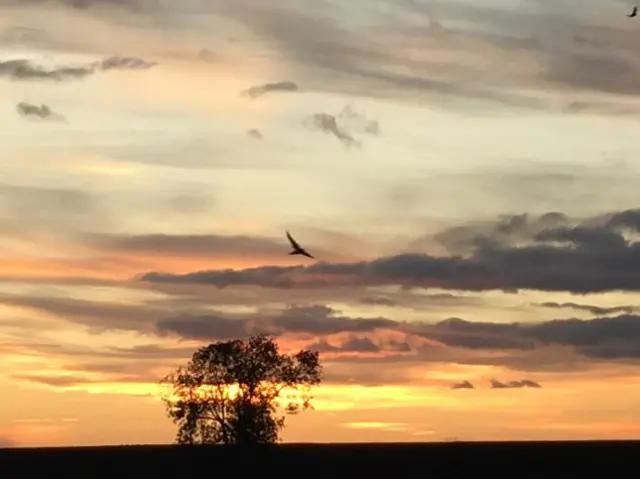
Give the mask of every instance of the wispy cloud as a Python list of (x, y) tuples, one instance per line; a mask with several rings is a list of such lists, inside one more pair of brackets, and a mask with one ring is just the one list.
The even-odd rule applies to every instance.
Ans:
[(30, 60), (20, 59), (0, 60), (0, 76), (8, 77), (13, 80), (48, 80), (60, 82), (62, 81), (82, 79), (94, 74), (99, 71), (122, 70), (137, 70), (148, 69), (156, 65), (156, 63), (137, 58), (114, 56), (103, 60), (82, 65), (69, 66), (47, 67), (41, 66)]
[(374, 120), (369, 120), (364, 116), (356, 111), (351, 105), (347, 105), (336, 115), (325, 113), (318, 113), (311, 115), (303, 120), (303, 125), (309, 128), (318, 130), (331, 135), (336, 138), (348, 147), (361, 146), (361, 142), (354, 138), (353, 132), (357, 132), (361, 134), (376, 135), (380, 134), (380, 127), (378, 122)]
[(502, 389), (525, 388), (541, 388), (540, 384), (531, 380), (526, 379), (506, 382), (501, 382), (492, 378), (491, 383), (491, 389)]
[(96, 64), (96, 67), (104, 71), (115, 70), (144, 70), (149, 69), (157, 65), (157, 62), (148, 61), (139, 58), (131, 57), (112, 56), (101, 61)]
[(10, 60), (0, 60), (0, 75), (15, 80), (47, 80), (60, 81), (72, 79), (81, 79), (93, 74), (95, 70), (90, 66), (75, 66), (46, 68), (24, 59), (14, 59)]
[(258, 129), (249, 129), (247, 132), (248, 135), (253, 138), (258, 140), (263, 139), (264, 136), (263, 135)]
[(59, 121), (66, 121), (64, 116), (54, 111), (47, 105), (43, 104), (39, 105), (26, 102), (20, 102), (17, 106), (17, 110), (20, 115), (33, 118), (34, 117), (42, 120)]
[(316, 113), (305, 119), (303, 123), (308, 127), (314, 128), (328, 134), (332, 135), (347, 146), (360, 146), (360, 143), (353, 138), (353, 136), (340, 127), (335, 116), (327, 113)]
[(298, 86), (296, 83), (288, 81), (283, 81), (279, 82), (271, 83), (267, 83), (260, 85), (256, 85), (242, 91), (241, 94), (248, 97), (254, 99), (262, 96), (272, 92), (294, 92), (299, 90)]
[(453, 389), (475, 389), (475, 387), (470, 381), (466, 380), (461, 382), (453, 384), (451, 387)]
[(546, 308), (555, 309), (570, 309), (587, 312), (594, 315), (603, 315), (624, 313), (628, 314), (632, 314), (640, 310), (640, 306), (620, 306), (606, 307), (570, 302), (561, 303), (555, 302), (543, 302), (536, 305)]

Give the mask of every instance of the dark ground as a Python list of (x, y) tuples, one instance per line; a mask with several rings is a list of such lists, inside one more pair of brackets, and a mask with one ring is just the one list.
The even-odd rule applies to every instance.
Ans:
[(291, 444), (244, 450), (218, 446), (124, 446), (57, 448), (24, 448), (0, 449), (0, 478), (54, 477), (80, 477), (84, 478), (107, 477), (126, 479), (140, 475), (155, 477), (180, 477), (228, 475), (235, 477), (252, 474), (257, 471), (280, 478), (314, 476), (332, 474), (332, 478), (380, 475), (388, 479), (421, 478), (457, 478), (478, 477), (482, 474), (492, 478), (505, 477), (520, 479), (546, 476), (547, 479), (562, 478), (577, 478), (581, 476), (614, 478), (637, 474), (637, 465), (640, 461), (640, 441), (597, 442), (541, 442), (394, 444), (367, 444), (321, 445)]

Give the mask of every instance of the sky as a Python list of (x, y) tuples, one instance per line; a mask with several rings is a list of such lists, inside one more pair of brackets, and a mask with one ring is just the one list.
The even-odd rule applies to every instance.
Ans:
[[(315, 392), (315, 410), (290, 418), (282, 439), (288, 442), (413, 441), (631, 438), (640, 435), (640, 212), (638, 119), (640, 115), (640, 23), (627, 17), (633, 2), (606, 0), (576, 2), (553, 0), (430, 1), (424, 0), (233, 0), (1, 0), (0, 5), (0, 231), (0, 446), (170, 443), (176, 432), (158, 396), (158, 381), (207, 343), (263, 332), (274, 334), (284, 352), (305, 348), (319, 351), (326, 379)], [(317, 260), (288, 256), (287, 229)]]

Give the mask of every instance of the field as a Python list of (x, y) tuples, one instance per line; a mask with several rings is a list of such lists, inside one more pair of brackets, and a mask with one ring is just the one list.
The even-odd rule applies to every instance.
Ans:
[(490, 477), (538, 478), (545, 474), (548, 478), (579, 477), (586, 474), (618, 477), (633, 471), (640, 455), (640, 441), (591, 442), (432, 443), (428, 444), (351, 444), (337, 445), (291, 444), (245, 450), (216, 446), (113, 446), (97, 447), (0, 449), (0, 477), (49, 477), (59, 474), (63, 477), (129, 477), (139, 474), (167, 477), (227, 474), (231, 473), (235, 476), (252, 473), (256, 470), (282, 477), (324, 475), (330, 474), (341, 477), (382, 474), (395, 478), (464, 478), (484, 474)]

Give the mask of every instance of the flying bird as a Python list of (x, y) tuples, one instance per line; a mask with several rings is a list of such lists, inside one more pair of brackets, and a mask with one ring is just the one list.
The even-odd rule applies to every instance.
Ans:
[(626, 15), (630, 18), (636, 17), (638, 12), (638, 7), (636, 6), (634, 6), (632, 12), (630, 14)]
[(289, 232), (287, 231), (286, 233), (287, 237), (291, 244), (293, 249), (294, 250), (288, 254), (290, 255), (301, 255), (305, 256), (309, 258), (315, 259), (315, 258), (296, 242)]

